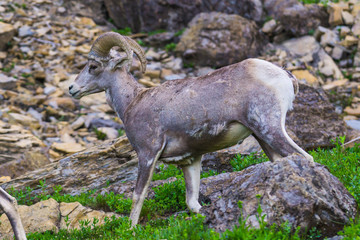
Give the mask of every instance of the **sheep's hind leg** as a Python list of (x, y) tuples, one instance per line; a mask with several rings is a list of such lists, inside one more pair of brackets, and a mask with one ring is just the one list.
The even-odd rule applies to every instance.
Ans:
[(313, 158), (296, 144), (288, 135), (285, 129), (285, 122), (286, 112), (282, 111), (279, 105), (260, 104), (262, 105), (258, 104), (250, 110), (248, 117), (248, 122), (246, 125), (253, 133), (259, 141), (260, 144), (265, 152), (271, 160), (275, 160), (281, 157), (285, 157), (295, 153), (297, 153), (303, 156), (308, 160), (313, 161)]
[(199, 213), (201, 206), (198, 201), (199, 197), (200, 178), (201, 166), (201, 156), (197, 156), (194, 160), (190, 165), (182, 166), (182, 168), (184, 175), (186, 187), (186, 203), (188, 207), (192, 212)]
[(271, 148), (267, 143), (259, 138), (254, 134), (253, 135), (256, 139), (265, 153), (269, 160), (273, 162), (281, 158), (282, 158), (282, 156)]
[(19, 215), (17, 211), (17, 203), (15, 198), (11, 196), (4, 190), (0, 187), (0, 208), (4, 211), (8, 218), (11, 224), (16, 239), (19, 240), (27, 240), (26, 235)]

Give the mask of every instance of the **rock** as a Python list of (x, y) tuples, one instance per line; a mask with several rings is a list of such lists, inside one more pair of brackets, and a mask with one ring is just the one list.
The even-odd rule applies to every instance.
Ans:
[(89, 119), (90, 121), (87, 120), (85, 123), (85, 124), (87, 127), (88, 128), (95, 128), (108, 127), (116, 129), (116, 130), (123, 129), (124, 127), (123, 125), (118, 123), (111, 120), (108, 120), (100, 118), (91, 118), (93, 119)]
[(339, 80), (331, 82), (322, 86), (323, 89), (327, 91), (332, 90), (338, 87), (344, 86), (350, 81), (347, 79), (341, 79), (343, 80)]
[(166, 1), (158, 0), (144, 1), (140, 4), (129, 0), (124, 0), (121, 5), (115, 0), (105, 0), (105, 5), (111, 19), (113, 19), (116, 26), (120, 28), (127, 26), (136, 32), (142, 31), (147, 32), (162, 29), (170, 31), (176, 31), (186, 27), (192, 18), (201, 12), (210, 12), (214, 11), (229, 14), (235, 14), (259, 22), (265, 17), (261, 0), (220, 1), (202, 0), (201, 1), (189, 2), (185, 0), (173, 1)]
[(349, 107), (349, 106), (344, 109), (344, 112), (347, 114), (359, 117), (360, 115), (360, 105), (359, 105), (355, 108)]
[(357, 40), (359, 39), (353, 36), (347, 35), (346, 35), (345, 39), (339, 43), (345, 47), (351, 47), (349, 46), (357, 45), (359, 40)]
[(327, 29), (326, 30), (322, 36), (321, 35), (321, 40), (320, 42), (321, 46), (325, 47), (328, 46), (334, 47), (339, 41), (338, 31), (334, 31)]
[(101, 127), (97, 129), (99, 131), (105, 134), (106, 134), (106, 139), (116, 139), (119, 135), (117, 130), (113, 128), (107, 127)]
[(174, 59), (170, 61), (165, 63), (164, 66), (166, 68), (172, 69), (174, 71), (181, 70), (183, 67), (183, 62), (181, 58), (174, 58)]
[(346, 11), (342, 11), (341, 14), (343, 20), (346, 25), (352, 25), (354, 22), (354, 17), (351, 15), (352, 14)]
[(137, 81), (146, 87), (154, 87), (160, 85), (156, 83), (155, 83), (150, 80), (150, 77), (149, 79), (145, 78), (142, 78)]
[[(59, 208), (59, 204), (53, 199), (48, 199), (50, 200), (43, 201), (35, 204), (31, 206), (27, 206), (23, 205), (18, 206), (18, 212), (20, 216), (25, 232), (43, 232), (47, 230), (53, 230), (57, 231), (59, 230), (57, 222), (59, 221), (60, 213)], [(1, 214), (0, 220), (2, 223), (0, 226), (0, 233), (7, 235), (12, 235), (12, 229), (10, 223), (7, 218), (5, 214)]]
[(5, 22), (0, 22), (0, 50), (4, 50), (7, 48), (8, 44), (12, 39), (15, 33), (15, 29), (11, 24), (3, 23)]
[(295, 38), (286, 41), (281, 44), (284, 47), (294, 56), (301, 57), (305, 58), (306, 56), (310, 56), (312, 60), (312, 55), (317, 53), (320, 49), (320, 45), (319, 45), (314, 37), (310, 36), (303, 36), (305, 37)]
[(340, 46), (335, 46), (333, 49), (331, 56), (332, 58), (336, 60), (340, 60), (343, 57), (344, 53), (344, 49)]
[(31, 28), (31, 27), (27, 25), (23, 25), (25, 26), (20, 27), (18, 31), (19, 38), (20, 37), (25, 37), (34, 35), (35, 33)]
[[(118, 214), (110, 213), (106, 213), (102, 211), (93, 210), (87, 207), (82, 206), (79, 202), (67, 203), (62, 202), (59, 205), (60, 210), (61, 214), (60, 227), (62, 229), (80, 229), (80, 221), (89, 220), (90, 220), (90, 224), (92, 224), (95, 217), (98, 221), (97, 226), (101, 225), (105, 223), (105, 217), (111, 219), (112, 216), (119, 217), (119, 215)], [(68, 219), (67, 224), (65, 221), (66, 216)]]
[(63, 143), (59, 143), (55, 142), (52, 144), (52, 148), (58, 151), (65, 153), (75, 153), (81, 151), (83, 151), (85, 149), (81, 144), (69, 142)]
[(56, 109), (58, 108), (62, 108), (63, 109), (72, 111), (75, 110), (75, 104), (73, 100), (71, 98), (67, 97), (54, 97), (56, 98), (52, 98), (45, 102), (45, 104), (47, 104)]
[(29, 116), (16, 113), (8, 113), (9, 117), (10, 124), (11, 123), (18, 123), (25, 126), (29, 126), (38, 122), (37, 120), (32, 117)]
[(317, 5), (313, 4), (303, 5), (299, 1), (295, 0), (264, 0), (264, 7), (265, 11), (270, 16), (280, 23), (286, 32), (292, 35), (298, 36), (307, 35), (310, 30), (314, 30), (319, 26), (327, 26), (328, 15), (325, 9)]
[[(106, 213), (102, 211), (93, 210), (87, 207), (82, 206), (79, 202), (67, 203), (59, 203), (51, 198), (47, 200), (39, 202), (31, 206), (26, 206), (22, 205), (18, 206), (18, 211), (24, 227), (25, 232), (44, 232), (48, 230), (57, 232), (61, 229), (80, 229), (80, 225), (79, 221), (89, 220), (91, 225), (95, 217), (99, 220), (97, 226), (104, 224), (105, 217), (111, 218), (112, 216), (119, 217), (119, 215), (112, 213)], [(5, 214), (1, 214), (0, 220), (2, 223), (0, 226), (0, 237), (12, 237), (13, 234), (10, 223)], [(65, 218), (67, 218), (68, 225), (66, 225)]]
[(71, 128), (74, 130), (79, 129), (81, 127), (85, 124), (85, 120), (84, 117), (80, 116), (82, 117), (80, 117), (75, 121), (71, 124)]
[(336, 137), (345, 135), (346, 131), (345, 124), (340, 115), (336, 113), (335, 108), (330, 102), (324, 91), (320, 88), (314, 88), (300, 83), (299, 88), (299, 92), (293, 104), (294, 107), (292, 111), (288, 112), (286, 120), (286, 127), (295, 134), (299, 141), (295, 139), (295, 142), (305, 149), (315, 149), (319, 147), (324, 147), (324, 148), (333, 146), (331, 140), (336, 139)]
[(50, 162), (43, 152), (44, 150), (45, 144), (31, 133), (30, 131), (23, 129), (19, 126), (15, 125), (9, 125), (4, 123), (0, 121), (0, 176), (9, 176), (13, 178), (21, 175), (29, 171), (36, 169), (45, 165)]
[(202, 66), (206, 65), (219, 67), (231, 64), (242, 60), (249, 57), (256, 56), (260, 51), (265, 42), (264, 37), (259, 32), (255, 22), (246, 19), (239, 16), (219, 13), (215, 12), (209, 13), (200, 13), (190, 22), (189, 27), (183, 34), (180, 41), (177, 45), (176, 52), (182, 55), (185, 62)]
[[(217, 231), (223, 231), (236, 225), (239, 217), (247, 219), (247, 223), (255, 227), (259, 226), (257, 219), (257, 210), (259, 202), (268, 225), (275, 223), (279, 225), (286, 221), (293, 227), (300, 226), (302, 232), (315, 227), (327, 236), (335, 236), (350, 219), (355, 217), (357, 212), (357, 204), (354, 198), (337, 178), (330, 174), (326, 167), (309, 161), (298, 155), (293, 155), (274, 162), (266, 162), (251, 166), (241, 172), (225, 173), (202, 180), (200, 186), (200, 198), (206, 199), (207, 204), (199, 211), (206, 216), (205, 223)], [(242, 201), (242, 209), (238, 209), (238, 201)], [(260, 195), (259, 200), (256, 195)]]
[(360, 130), (360, 121), (358, 120), (345, 120), (346, 124), (353, 129)]
[(343, 23), (342, 12), (343, 8), (340, 4), (330, 3), (332, 4), (328, 4), (329, 22), (330, 25), (333, 26), (342, 25)]
[(174, 42), (175, 34), (174, 32), (162, 32), (164, 33), (159, 33), (149, 36), (146, 38), (144, 40), (145, 43), (150, 45), (151, 46), (161, 47), (164, 46), (169, 43)]
[(151, 69), (147, 70), (144, 74), (144, 75), (149, 77), (152, 78), (160, 78), (160, 75), (161, 71), (159, 70), (149, 70)]
[(335, 79), (343, 79), (343, 76), (341, 72), (336, 64), (330, 56), (322, 49), (320, 49), (319, 53), (318, 51), (318, 56), (320, 60), (318, 63), (318, 67), (320, 72), (326, 76), (328, 77), (332, 77)]
[(172, 75), (168, 75), (164, 77), (164, 80), (169, 81), (173, 80), (182, 79), (186, 78), (186, 75), (184, 74), (170, 74)]
[(32, 172), (26, 173), (19, 177), (1, 185), (5, 189), (12, 186), (16, 189), (24, 189), (28, 186), (34, 189), (33, 194), (38, 194), (41, 190), (39, 186), (39, 180), (46, 180), (46, 186), (45, 190), (52, 192), (54, 186), (59, 185), (63, 186), (63, 192), (74, 195), (90, 190), (96, 189), (96, 190), (108, 185), (109, 181), (112, 184), (135, 180), (137, 175), (137, 166), (138, 160), (136, 155), (126, 137), (121, 137), (115, 140), (106, 140), (103, 144), (95, 146), (84, 151), (72, 155), (47, 165)]
[(265, 33), (270, 34), (268, 33), (272, 33), (275, 29), (277, 25), (276, 22), (277, 21), (273, 19), (269, 21), (264, 24), (261, 30)]
[(16, 87), (16, 85), (17, 79), (13, 78), (14, 77), (9, 77), (1, 73), (0, 74), (0, 89), (9, 90), (11, 90)]
[(292, 71), (292, 73), (298, 80), (302, 80), (303, 79), (309, 84), (313, 86), (319, 84), (319, 82), (317, 78), (307, 70), (296, 70)]

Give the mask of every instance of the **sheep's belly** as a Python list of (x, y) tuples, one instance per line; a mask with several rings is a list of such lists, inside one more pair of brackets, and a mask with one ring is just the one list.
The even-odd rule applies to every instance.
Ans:
[(219, 150), (225, 148), (232, 146), (242, 141), (246, 138), (252, 133), (250, 129), (239, 123), (233, 123), (228, 126), (227, 130), (226, 130), (219, 135), (219, 139), (212, 144), (210, 145), (212, 145), (214, 149), (213, 151)]
[[(195, 157), (208, 152), (213, 152), (225, 148), (232, 146), (243, 140), (247, 137), (253, 132), (243, 125), (239, 123), (231, 123), (226, 129), (221, 131), (216, 135), (209, 137), (209, 134), (205, 134), (207, 135), (206, 139), (201, 138), (197, 141), (189, 140), (191, 141), (187, 142), (180, 138), (172, 139), (166, 147), (160, 160), (167, 163), (171, 163), (180, 165), (184, 165), (191, 164)], [(188, 146), (188, 148), (184, 148), (184, 146)], [(178, 152), (178, 155), (173, 153)]]

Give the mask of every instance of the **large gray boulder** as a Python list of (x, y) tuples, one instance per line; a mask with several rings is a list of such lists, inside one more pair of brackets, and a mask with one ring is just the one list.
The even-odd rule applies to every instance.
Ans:
[(299, 84), (299, 92), (295, 99), (293, 106), (294, 106), (293, 110), (287, 113), (286, 124), (287, 129), (291, 131), (298, 139), (294, 139), (301, 147), (307, 150), (314, 149), (321, 147), (333, 147), (331, 140), (337, 139), (335, 138), (346, 134), (346, 130), (345, 123), (341, 116), (335, 111), (335, 107), (330, 102), (325, 92), (320, 88), (314, 88), (304, 84)]
[(122, 137), (118, 139), (105, 141), (102, 145), (93, 147), (83, 151), (64, 158), (56, 162), (48, 164), (36, 170), (24, 174), (19, 177), (1, 185), (5, 189), (11, 186), (17, 189), (25, 189), (25, 187), (29, 187), (35, 190), (32, 194), (39, 194), (42, 190), (39, 184), (39, 180), (45, 180), (46, 184), (44, 190), (53, 192), (53, 186), (62, 185), (64, 193), (75, 195), (89, 190), (105, 188), (109, 183), (118, 183), (135, 180), (137, 175), (137, 164), (138, 160), (135, 152), (126, 137)]
[[(203, 179), (200, 187), (201, 199), (208, 203), (201, 209), (201, 213), (207, 216), (206, 222), (210, 227), (220, 231), (231, 228), (238, 223), (239, 217), (247, 219), (247, 223), (255, 227), (259, 226), (256, 216), (259, 202), (268, 224), (280, 224), (287, 221), (294, 227), (300, 226), (302, 231), (315, 227), (327, 236), (336, 235), (350, 219), (355, 217), (357, 212), (357, 204), (355, 200), (336, 177), (330, 174), (326, 167), (309, 161), (300, 156), (293, 155), (274, 162), (266, 162), (252, 166), (240, 172), (226, 173)], [(242, 201), (242, 211), (238, 206), (238, 201)], [(259, 199), (256, 195), (262, 195)]]
[(213, 11), (240, 15), (246, 18), (259, 22), (264, 18), (264, 13), (261, 1), (259, 0), (233, 0), (227, 1), (215, 0), (198, 0), (194, 1), (182, 0), (157, 0), (141, 1), (125, 0), (121, 1), (113, 0), (104, 0), (106, 8), (111, 19), (113, 19), (115, 25), (120, 28), (129, 27), (135, 32), (142, 31), (152, 31), (160, 29), (163, 29), (171, 31), (176, 31), (186, 27), (194, 16), (201, 12), (209, 12)]
[(319, 26), (328, 26), (328, 15), (326, 9), (315, 4), (308, 4), (304, 5), (296, 0), (264, 0), (264, 8), (269, 15), (275, 19), (282, 25), (286, 32), (290, 33), (296, 36), (307, 35), (309, 31), (314, 30)]
[(189, 27), (183, 34), (180, 41), (177, 45), (176, 52), (182, 55), (185, 63), (206, 66), (219, 67), (238, 62), (247, 58), (257, 56), (260, 52), (263, 46), (266, 41), (264, 36), (260, 32), (255, 22), (244, 18), (240, 16), (215, 12), (208, 13), (200, 13), (189, 23)]

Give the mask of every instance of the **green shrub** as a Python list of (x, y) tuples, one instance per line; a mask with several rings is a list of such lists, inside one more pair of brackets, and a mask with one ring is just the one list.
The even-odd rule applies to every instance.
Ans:
[(241, 171), (246, 168), (252, 165), (253, 165), (264, 162), (269, 161), (265, 154), (259, 156), (254, 153), (250, 153), (252, 154), (245, 156), (238, 154), (235, 158), (230, 161), (230, 163), (232, 166), (234, 171)]

